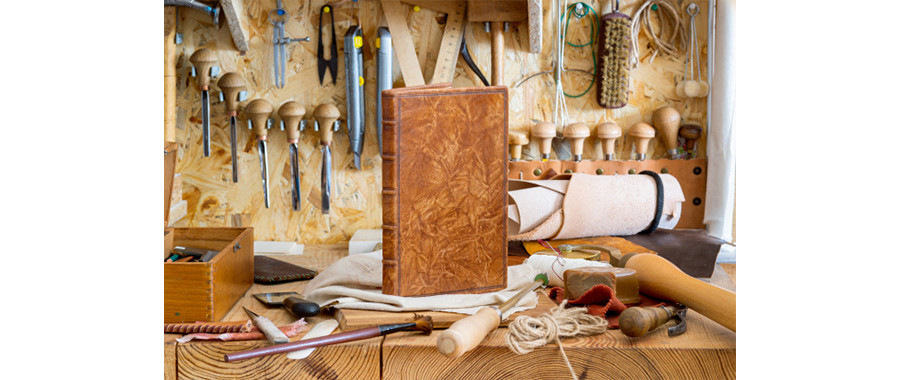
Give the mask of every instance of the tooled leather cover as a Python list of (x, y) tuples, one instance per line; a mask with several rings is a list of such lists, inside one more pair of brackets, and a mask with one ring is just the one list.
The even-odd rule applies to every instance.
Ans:
[(383, 91), (383, 295), (420, 296), (453, 293), (479, 293), (500, 290), (507, 286), (507, 158), (508, 88), (500, 86), (469, 88), (402, 88)]

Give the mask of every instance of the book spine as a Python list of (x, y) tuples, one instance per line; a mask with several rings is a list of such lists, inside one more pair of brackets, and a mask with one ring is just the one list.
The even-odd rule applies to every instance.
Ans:
[(399, 139), (398, 123), (399, 117), (397, 103), (400, 99), (388, 91), (382, 93), (382, 136), (383, 140), (382, 169), (383, 186), (382, 190), (383, 224), (383, 238), (382, 247), (383, 263), (382, 294), (399, 295), (399, 237), (398, 222), (399, 217), (397, 184), (398, 176), (398, 161)]

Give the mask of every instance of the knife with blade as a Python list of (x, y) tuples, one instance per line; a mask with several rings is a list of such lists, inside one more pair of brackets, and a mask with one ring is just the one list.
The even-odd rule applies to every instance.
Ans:
[(296, 101), (288, 101), (279, 108), (278, 114), (281, 119), (283, 127), (286, 131), (287, 139), (289, 147), (289, 159), (291, 171), (292, 197), (292, 210), (299, 211), (301, 206), (300, 197), (300, 185), (299, 168), (298, 145), (300, 136), (300, 132), (304, 130), (306, 123), (302, 119), (306, 112), (305, 108)]
[(210, 124), (209, 97), (210, 73), (216, 61), (216, 54), (209, 49), (201, 48), (194, 52), (190, 57), (190, 61), (193, 66), (197, 81), (198, 86), (201, 91), (202, 123), (202, 137), (203, 157), (210, 157)]
[(362, 47), (363, 43), (362, 31), (358, 25), (352, 25), (344, 36), (344, 47), (347, 113), (347, 129), (350, 149), (353, 153), (353, 164), (356, 169), (361, 169), (361, 156), (363, 148), (365, 127), (365, 109)]
[(232, 178), (234, 183), (238, 183), (237, 145), (237, 116), (238, 102), (243, 101), (246, 88), (246, 84), (243, 78), (239, 74), (233, 73), (226, 73), (218, 80), (217, 84), (224, 96), (224, 100), (226, 104), (226, 109), (230, 118), (231, 151), (232, 167)]
[(315, 109), (314, 113), (315, 121), (314, 126), (315, 130), (320, 132), (320, 141), (323, 156), (321, 170), (321, 191), (322, 203), (321, 208), (322, 214), (327, 215), (330, 213), (330, 206), (331, 174), (332, 160), (330, 147), (333, 137), (333, 132), (339, 131), (339, 123), (337, 120), (340, 116), (339, 110), (332, 104), (321, 104)]
[(257, 147), (260, 163), (263, 191), (264, 195), (265, 207), (269, 208), (270, 203), (269, 198), (267, 150), (267, 138), (268, 120), (271, 114), (274, 110), (272, 105), (267, 100), (261, 99), (253, 99), (245, 108), (245, 112), (248, 117), (248, 121), (257, 137), (258, 142)]

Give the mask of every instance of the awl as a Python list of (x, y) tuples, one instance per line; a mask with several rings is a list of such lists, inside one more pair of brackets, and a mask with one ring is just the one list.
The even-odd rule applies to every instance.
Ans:
[(238, 102), (244, 100), (242, 94), (246, 89), (246, 85), (244, 80), (239, 74), (233, 73), (226, 73), (219, 79), (217, 84), (223, 94), (227, 112), (230, 117), (231, 152), (232, 166), (232, 176), (234, 184), (238, 182), (237, 145), (237, 114)]
[(383, 133), (382, 118), (382, 90), (391, 89), (393, 84), (392, 59), (393, 55), (392, 42), (390, 33), (386, 27), (379, 27), (377, 31), (378, 35), (375, 43), (377, 51), (377, 80), (376, 103), (376, 128), (379, 151), (380, 155), (383, 151), (382, 135)]
[(363, 41), (362, 32), (358, 25), (352, 25), (344, 36), (344, 48), (346, 83), (347, 121), (347, 130), (350, 149), (353, 154), (353, 164), (356, 169), (361, 169), (361, 156), (364, 142), (365, 120), (364, 86), (362, 49)]
[(269, 319), (254, 312), (244, 307), (243, 308), (250, 317), (255, 326), (264, 334), (269, 342), (276, 344), (285, 343), (289, 342), (289, 338)]
[(272, 105), (267, 100), (261, 99), (255, 99), (248, 104), (245, 109), (250, 125), (257, 137), (258, 142), (257, 147), (259, 158), (265, 206), (268, 209), (270, 204), (269, 199), (267, 147), (267, 133), (269, 117), (274, 110)]
[(326, 215), (330, 213), (331, 171), (332, 164), (331, 163), (332, 159), (330, 147), (333, 137), (333, 132), (339, 131), (339, 124), (337, 120), (340, 116), (339, 110), (332, 104), (322, 104), (317, 107), (314, 112), (315, 121), (314, 124), (314, 129), (320, 132), (320, 141), (322, 153), (321, 178), (321, 212)]
[(278, 113), (283, 127), (286, 131), (289, 153), (289, 157), (291, 172), (292, 196), (292, 207), (294, 211), (300, 211), (300, 183), (299, 168), (298, 145), (301, 131), (305, 130), (305, 120), (301, 120), (306, 113), (305, 108), (296, 101), (288, 101), (279, 108)]
[(209, 90), (211, 71), (216, 61), (216, 56), (214, 52), (205, 48), (201, 48), (194, 52), (190, 58), (190, 62), (192, 63), (197, 80), (197, 84), (201, 91), (202, 123), (202, 137), (203, 157), (210, 157), (210, 113)]

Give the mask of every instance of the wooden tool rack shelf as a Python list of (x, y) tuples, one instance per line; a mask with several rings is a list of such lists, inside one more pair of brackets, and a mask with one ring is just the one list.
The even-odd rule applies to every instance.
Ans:
[[(197, 342), (177, 343), (178, 334), (164, 334), (165, 379), (483, 379), (568, 378), (569, 374), (556, 344), (550, 344), (525, 355), (515, 355), (504, 345), (505, 328), (501, 328), (489, 335), (479, 347), (460, 358), (448, 359), (435, 349), (436, 333), (426, 336), (411, 332), (318, 348), (305, 360), (289, 360), (282, 354), (228, 363), (223, 361), (223, 354), (261, 347), (268, 344), (265, 340), (234, 342)], [(662, 327), (639, 339), (626, 337), (617, 329), (596, 336), (564, 340), (563, 347), (576, 373), (583, 379), (728, 379), (736, 377), (736, 333), (691, 310), (687, 314), (687, 332), (671, 339)], [(306, 281), (274, 285), (254, 284), (245, 295), (225, 316), (224, 321), (241, 321), (247, 318), (241, 307), (246, 306), (265, 315), (278, 325), (294, 322), (283, 309), (266, 309), (250, 295), (255, 293), (285, 291), (302, 291)], [(347, 244), (321, 246), (306, 246), (304, 255), (279, 255), (279, 259), (320, 271), (347, 253)], [(734, 291), (734, 282), (721, 266), (717, 266), (709, 282)], [(311, 326), (332, 316), (321, 316), (306, 320)], [(509, 256), (510, 265), (520, 264), (525, 257)]]

